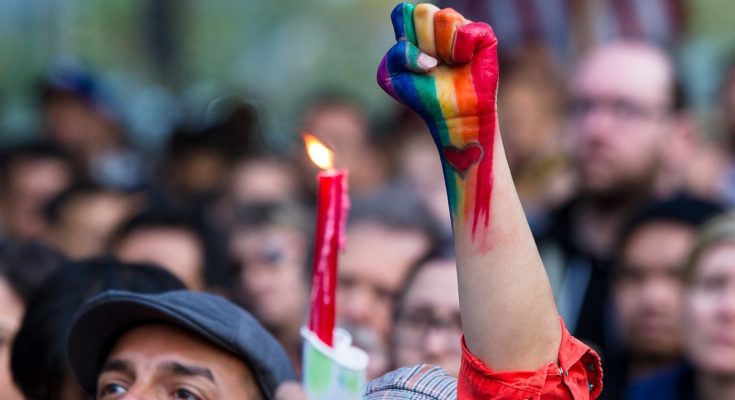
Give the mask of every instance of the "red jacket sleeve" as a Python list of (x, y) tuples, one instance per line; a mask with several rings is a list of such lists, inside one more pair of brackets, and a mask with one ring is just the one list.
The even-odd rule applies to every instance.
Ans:
[(558, 353), (558, 362), (549, 364), (535, 371), (511, 371), (495, 372), (471, 353), (462, 339), (462, 363), (458, 383), (458, 399), (506, 399), (510, 400), (552, 398), (557, 399), (590, 400), (598, 397), (602, 389), (602, 371), (600, 358), (597, 353), (571, 335), (561, 319), (562, 338)]

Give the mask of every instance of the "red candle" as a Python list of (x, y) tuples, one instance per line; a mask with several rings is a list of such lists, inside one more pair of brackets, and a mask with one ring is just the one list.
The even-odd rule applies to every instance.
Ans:
[(338, 253), (344, 244), (344, 226), (349, 205), (349, 200), (347, 186), (347, 171), (333, 169), (333, 156), (331, 151), (310, 135), (304, 135), (310, 157), (317, 165), (326, 170), (319, 173), (317, 177), (318, 183), (316, 226), (312, 266), (313, 270), (309, 319), (308, 324), (309, 330), (313, 332), (327, 345), (331, 347), (333, 343), (333, 332), (335, 325), (335, 309)]

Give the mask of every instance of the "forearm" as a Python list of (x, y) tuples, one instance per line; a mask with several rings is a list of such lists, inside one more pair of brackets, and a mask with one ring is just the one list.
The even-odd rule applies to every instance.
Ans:
[(414, 6), (404, 3), (397, 6), (391, 14), (397, 42), (379, 64), (377, 82), (386, 92), (418, 113), (427, 123), (437, 144), (443, 166), (455, 236), (463, 326), (468, 347), (481, 360), (496, 370), (535, 369), (555, 359), (561, 337), (561, 331), (550, 287), (514, 187), (497, 127), (496, 100), (498, 79), (497, 39), (488, 24), (467, 22), (462, 15), (451, 9), (440, 9), (428, 4)]
[[(550, 286), (514, 186), (495, 119), (491, 126), (484, 125), (478, 121), (449, 121), (446, 129), (463, 132), (453, 135), (454, 143), (438, 143), (442, 149), (448, 146), (465, 148), (476, 143), (485, 151), (482, 160), (468, 170), (463, 178), (442, 155), (453, 220), (458, 270), (462, 318), (467, 346), (476, 356), (496, 370), (523, 370), (536, 369), (546, 363), (556, 361), (561, 332)], [(459, 143), (457, 138), (480, 138)]]

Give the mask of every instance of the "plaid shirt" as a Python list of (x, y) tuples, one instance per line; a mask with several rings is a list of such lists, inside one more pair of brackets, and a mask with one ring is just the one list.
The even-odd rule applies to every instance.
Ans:
[(442, 369), (438, 367), (422, 364), (417, 366), (398, 369), (372, 381), (368, 385), (363, 399), (368, 400), (448, 400), (457, 398), (457, 380), (449, 375)]

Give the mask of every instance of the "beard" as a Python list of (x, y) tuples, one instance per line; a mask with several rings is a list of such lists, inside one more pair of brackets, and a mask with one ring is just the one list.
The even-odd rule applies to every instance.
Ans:
[(655, 179), (647, 182), (622, 182), (616, 185), (602, 189), (594, 188), (583, 189), (581, 195), (588, 202), (595, 205), (599, 209), (613, 209), (623, 205), (642, 202), (652, 197)]
[(610, 177), (606, 184), (600, 184), (596, 182), (592, 182), (593, 177), (581, 177), (580, 195), (584, 200), (602, 210), (616, 208), (626, 205), (639, 203), (654, 196), (657, 181), (661, 167), (661, 162), (660, 157), (653, 157), (643, 170), (643, 173), (633, 174), (620, 174)]
[(629, 348), (631, 360), (641, 364), (654, 365), (664, 365), (673, 363), (681, 358), (681, 351), (677, 349), (663, 349), (660, 351), (655, 351), (648, 348), (637, 349)]

